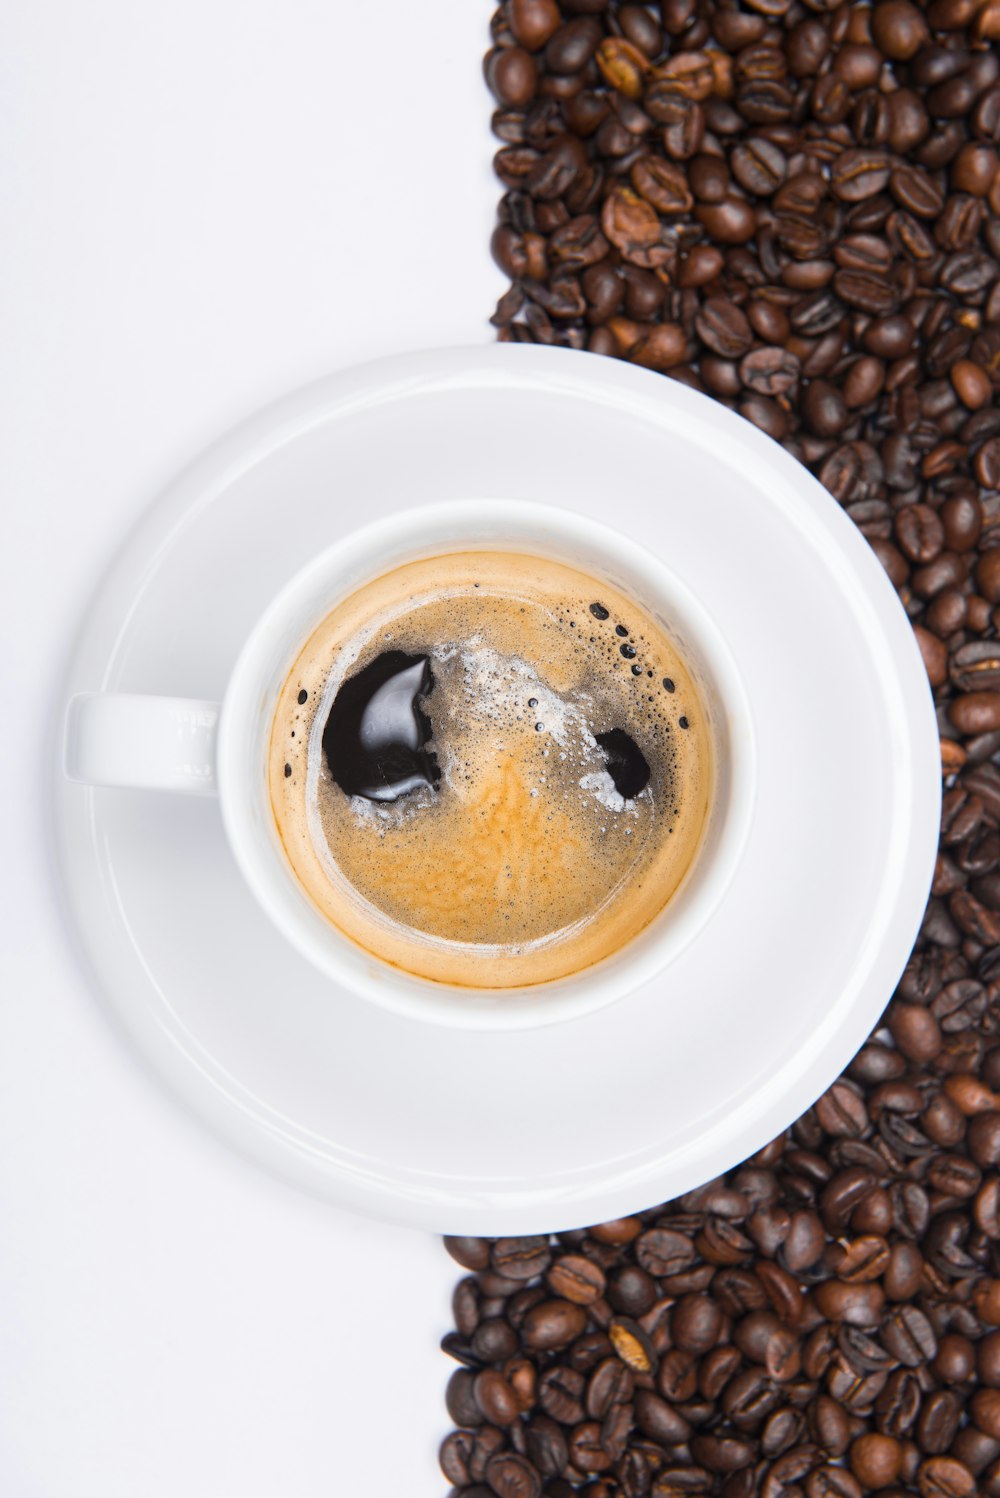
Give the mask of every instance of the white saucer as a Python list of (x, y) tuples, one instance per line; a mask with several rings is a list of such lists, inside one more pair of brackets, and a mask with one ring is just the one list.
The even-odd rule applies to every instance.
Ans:
[(914, 941), (928, 891), (937, 839), (940, 787), (936, 728), (927, 683), (907, 620), (869, 547), (821, 486), (765, 436), (725, 410), (666, 378), (598, 357), (537, 347), (490, 347), (406, 356), (343, 372), (268, 409), (201, 457), (149, 511), (114, 565), (82, 630), (65, 691), (126, 690), (218, 698), (247, 629), (272, 595), (318, 549), (378, 513), (452, 497), (521, 497), (573, 508), (625, 528), (686, 578), (729, 639), (751, 694), (761, 769), (756, 816), (745, 858), (723, 907), (663, 978), (608, 1009), (560, 1027), (521, 1033), (461, 1033), (404, 1020), (337, 989), (286, 948), (238, 877), (212, 802), (57, 783), (56, 805), (63, 870), (80, 937), (102, 994), (159, 1074), (219, 1133), (282, 1175), (362, 1212), (439, 1231), (497, 1234), (585, 1225), (664, 1200), (734, 1165), (793, 1121), (838, 1075), (876, 1022)]

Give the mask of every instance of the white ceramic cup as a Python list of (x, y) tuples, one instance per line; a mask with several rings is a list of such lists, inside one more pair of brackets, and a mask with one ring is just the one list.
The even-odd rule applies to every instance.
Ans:
[[(257, 900), (290, 944), (332, 980), (397, 1013), (438, 1024), (481, 1029), (522, 1029), (566, 1020), (609, 1004), (662, 972), (708, 921), (729, 888), (747, 839), (755, 800), (756, 764), (751, 706), (730, 650), (703, 606), (663, 562), (617, 531), (562, 509), (519, 501), (469, 500), (411, 509), (357, 530), (322, 552), (287, 584), (257, 622), (236, 661), (221, 705), (203, 700), (105, 693), (78, 695), (69, 703), (66, 726), (66, 774), (86, 784), (218, 795), (228, 840), (237, 863)], [(273, 714), (281, 688), (309, 634), (340, 601), (371, 580), (411, 560), (465, 550), (491, 548), (539, 555), (571, 564), (634, 597), (659, 619), (684, 656), (702, 693), (710, 718), (717, 763), (713, 801), (699, 848), (677, 892), (653, 921), (624, 947), (582, 972), (534, 986), (487, 991), (437, 983), (399, 970), (360, 947), (321, 915), (298, 883), (281, 846), (269, 799), (267, 765)]]

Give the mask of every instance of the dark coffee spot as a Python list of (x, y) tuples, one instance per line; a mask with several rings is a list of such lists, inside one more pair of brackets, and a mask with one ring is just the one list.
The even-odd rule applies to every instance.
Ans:
[(323, 732), (323, 750), (332, 778), (346, 794), (378, 802), (392, 802), (422, 786), (436, 786), (441, 776), (435, 756), (425, 748), (431, 736), (431, 724), (418, 702), (431, 692), (434, 683), (428, 656), (385, 651), (339, 688)]
[(632, 799), (644, 789), (650, 778), (650, 767), (642, 752), (631, 737), (623, 730), (615, 728), (596, 736), (596, 741), (605, 755), (607, 769), (619, 794), (627, 800)]

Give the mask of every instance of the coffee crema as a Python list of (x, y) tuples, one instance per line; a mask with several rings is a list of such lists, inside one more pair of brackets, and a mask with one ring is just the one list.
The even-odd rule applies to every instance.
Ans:
[(283, 685), (273, 720), (268, 769), (271, 801), (280, 838), (295, 876), (319, 912), (361, 947), (392, 965), (439, 983), (491, 989), (537, 984), (579, 972), (617, 951), (647, 926), (673, 896), (696, 855), (710, 804), (714, 777), (713, 744), (705, 704), (677, 648), (651, 613), (615, 588), (563, 563), (517, 552), (479, 550), (409, 562), (363, 587), (334, 608), (307, 640)]

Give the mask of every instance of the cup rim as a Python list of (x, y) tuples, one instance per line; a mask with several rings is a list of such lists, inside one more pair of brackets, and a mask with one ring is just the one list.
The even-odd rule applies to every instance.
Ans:
[[(253, 626), (232, 670), (222, 704), (217, 751), (218, 784), (224, 828), (236, 862), (260, 906), (293, 947), (330, 980), (402, 1017), (467, 1030), (525, 1030), (569, 1021), (612, 1004), (664, 972), (705, 927), (726, 896), (747, 847), (756, 798), (757, 754), (751, 702), (733, 654), (704, 604), (666, 562), (611, 527), (569, 509), (530, 500), (466, 498), (395, 511), (392, 544), (387, 549), (386, 516), (355, 529), (325, 548), (287, 581)], [(360, 946), (318, 911), (298, 882), (281, 849), (266, 783), (266, 747), (259, 757), (259, 776), (254, 775), (248, 741), (269, 733), (276, 697), (296, 657), (282, 648), (279, 668), (273, 643), (294, 624), (295, 650), (336, 602), (368, 581), (421, 553), (430, 557), (483, 544), (467, 532), (478, 525), (507, 527), (511, 532), (493, 543), (544, 554), (544, 545), (529, 528), (554, 530), (567, 550), (592, 548), (592, 556), (574, 564), (600, 570), (599, 557), (610, 556), (653, 597), (690, 624), (697, 664), (708, 664), (712, 694), (730, 742), (738, 738), (740, 753), (727, 755), (724, 805), (716, 799), (701, 844), (677, 891), (644, 930), (594, 965), (555, 980), (513, 988), (485, 989), (442, 983), (400, 970)], [(323, 589), (334, 570), (349, 580), (341, 588)], [(304, 602), (320, 594), (323, 604), (305, 611)], [(450, 542), (433, 534), (441, 528), (456, 533)], [(711, 854), (711, 867), (702, 866), (702, 853)]]

